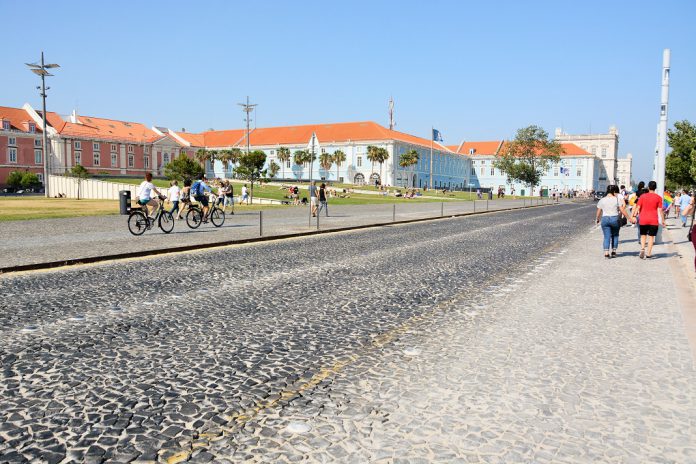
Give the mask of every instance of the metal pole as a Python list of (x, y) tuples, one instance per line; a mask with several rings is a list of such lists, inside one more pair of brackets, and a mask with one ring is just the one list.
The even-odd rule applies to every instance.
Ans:
[(316, 227), (318, 231), (320, 227), (319, 220), (320, 222), (320, 216), (318, 213), (316, 216)]
[(490, 210), (489, 209), (489, 201), (490, 200), (486, 199), (486, 211)]
[(444, 202), (442, 202), (441, 205), (441, 217), (445, 216), (444, 215)]
[(396, 212), (396, 204), (393, 204), (393, 209), (392, 222), (395, 222)]
[(429, 178), (429, 189), (432, 190), (433, 186), (433, 141), (434, 129), (435, 128), (431, 127), (431, 138), (430, 157)]
[(474, 200), (473, 203), (473, 212), (476, 212), (476, 200)]
[(660, 117), (659, 124), (658, 149), (657, 160), (655, 169), (656, 173), (657, 190), (656, 193), (660, 195), (664, 195), (665, 179), (665, 165), (667, 138), (668, 114), (669, 87), (670, 67), (670, 58), (671, 54), (670, 49), (664, 49), (663, 54), (662, 82), (661, 95)]
[(308, 189), (309, 195), (309, 217), (308, 215), (309, 223), (309, 227), (311, 227), (312, 208), (311, 199), (311, 193), (313, 170), (313, 163), (315, 148), (315, 135), (313, 132), (311, 142), (310, 166), (309, 181)]
[(263, 236), (263, 212), (261, 209), (259, 212), (259, 235), (262, 236)]
[[(46, 97), (45, 78), (45, 74), (41, 74), (42, 86), (42, 94), (41, 92), (42, 99), (43, 113), (42, 144), (43, 170), (45, 197), (49, 198), (50, 196), (49, 190), (48, 163), (47, 131), (46, 114)], [(41, 66), (43, 70), (45, 65), (43, 50), (41, 53)]]

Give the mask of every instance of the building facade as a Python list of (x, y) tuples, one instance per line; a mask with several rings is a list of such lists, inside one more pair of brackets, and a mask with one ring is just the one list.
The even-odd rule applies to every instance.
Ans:
[(634, 181), (632, 175), (632, 154), (628, 153), (626, 158), (619, 158), (617, 167), (618, 177), (618, 185), (623, 185), (628, 188), (634, 185)]
[(6, 180), (11, 171), (30, 172), (35, 173), (43, 183), (43, 153), (41, 128), (25, 110), (17, 108), (0, 107), (0, 186), (6, 186)]
[(542, 177), (540, 185), (535, 187), (531, 192), (528, 185), (510, 181), (507, 176), (494, 166), (495, 159), (503, 145), (504, 140), (497, 141), (473, 142), (462, 142), (458, 147), (449, 147), (460, 153), (465, 153), (472, 158), (470, 173), (470, 189), (484, 189), (496, 192), (500, 189), (506, 194), (525, 195), (537, 196), (555, 191), (560, 193), (579, 192), (588, 192), (592, 190), (596, 164), (592, 154), (571, 143), (562, 143), (563, 152), (558, 163), (553, 163)]

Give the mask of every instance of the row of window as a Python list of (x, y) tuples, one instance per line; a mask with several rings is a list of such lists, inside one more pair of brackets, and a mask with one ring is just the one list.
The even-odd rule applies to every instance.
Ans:
[[(76, 140), (73, 144), (75, 150), (81, 150), (82, 146), (81, 141)], [(93, 151), (100, 151), (101, 147), (101, 143), (93, 142)], [(117, 144), (110, 144), (110, 148), (112, 153), (118, 151), (118, 147)], [(127, 150), (128, 153), (134, 153), (134, 145), (128, 145)], [(149, 153), (149, 147), (144, 145), (144, 153)]]
[[(12, 147), (13, 146), (17, 147), (17, 138), (15, 137), (8, 137), (8, 146)], [(42, 140), (40, 139), (34, 139), (34, 146), (37, 147), (41, 147), (42, 145)]]
[[(559, 171), (559, 167), (555, 166), (552, 171), (549, 171), (549, 175), (554, 177), (558, 177), (560, 172)], [(576, 172), (576, 177), (582, 177), (582, 167), (577, 167)], [(480, 175), (485, 176), (487, 167), (480, 167)], [(490, 176), (496, 176), (496, 171), (494, 167), (490, 167)], [(475, 167), (471, 167), (471, 174), (472, 176), (476, 175), (476, 171)], [(566, 168), (569, 169), (571, 168)]]
[[(2, 123), (2, 128), (7, 131), (11, 130), (11, 122), (8, 120), (3, 120)], [(31, 133), (36, 133), (36, 124), (32, 122), (31, 121), (28, 125), (28, 132)]]
[[(17, 148), (9, 147), (8, 150), (8, 163), (17, 163)], [(42, 150), (38, 149), (39, 150), (34, 150), (35, 158), (35, 164), (42, 164), (43, 161), (42, 156)]]
[[(93, 153), (92, 166), (101, 166), (101, 155), (98, 151)], [(82, 164), (82, 151), (74, 151), (74, 164)], [(118, 167), (118, 157), (117, 153), (111, 153), (111, 167)], [(133, 168), (135, 164), (135, 158), (133, 154), (128, 154), (128, 167)], [(144, 168), (150, 168), (150, 156), (144, 156)], [(168, 164), (170, 160), (169, 154), (164, 153), (163, 158), (163, 166)]]

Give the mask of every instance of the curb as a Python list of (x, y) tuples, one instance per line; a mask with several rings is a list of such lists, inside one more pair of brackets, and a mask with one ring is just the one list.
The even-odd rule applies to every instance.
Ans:
[(544, 205), (534, 205), (511, 208), (506, 208), (486, 211), (451, 214), (435, 217), (411, 219), (395, 221), (317, 230), (269, 236), (262, 236), (251, 238), (230, 240), (201, 244), (180, 246), (90, 257), (68, 259), (64, 260), (4, 267), (0, 268), (0, 276), (15, 273), (59, 268), (126, 259), (162, 255), (173, 253), (201, 250), (234, 245), (257, 243), (324, 234), (382, 227), (386, 226), (431, 221), (486, 214), (558, 205), (558, 202)]

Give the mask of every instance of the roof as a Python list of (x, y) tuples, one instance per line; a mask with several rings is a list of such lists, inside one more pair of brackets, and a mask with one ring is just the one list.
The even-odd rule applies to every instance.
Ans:
[[(10, 120), (11, 129), (24, 132), (28, 132), (27, 122), (34, 122), (31, 116), (24, 109), (7, 107), (0, 106), (0, 119)], [(41, 126), (37, 124), (36, 127), (36, 132), (41, 133)], [(2, 129), (1, 125), (0, 129)]]
[(84, 137), (109, 140), (127, 141), (135, 143), (151, 143), (164, 137), (158, 134), (146, 126), (140, 123), (107, 119), (90, 116), (77, 116), (77, 123), (70, 122), (55, 113), (48, 112), (47, 119), (51, 126), (57, 130), (61, 136), (78, 137)]
[(196, 134), (185, 132), (174, 132), (177, 136), (191, 144), (191, 146), (196, 147), (201, 147), (205, 146), (203, 134)]
[[(365, 122), (357, 122), (274, 127), (253, 129), (250, 133), (250, 145), (255, 146), (290, 145), (307, 144), (314, 132), (321, 143), (329, 143), (353, 141), (367, 141), (396, 140), (430, 148), (431, 140), (388, 129), (374, 122), (367, 121)], [(205, 145), (209, 147), (243, 146), (247, 144), (245, 129), (223, 131), (207, 131), (202, 133)], [(443, 151), (453, 151), (439, 143), (433, 142), (434, 148)], [(184, 138), (195, 134), (176, 133)]]
[[(472, 156), (495, 156), (504, 142), (504, 140), (498, 141), (468, 142), (464, 142), (457, 147), (453, 146), (447, 147), (460, 154), (470, 154), (470, 150), (474, 149)], [(593, 156), (592, 154), (584, 150), (578, 146), (572, 143), (561, 143), (563, 150), (562, 156)]]

